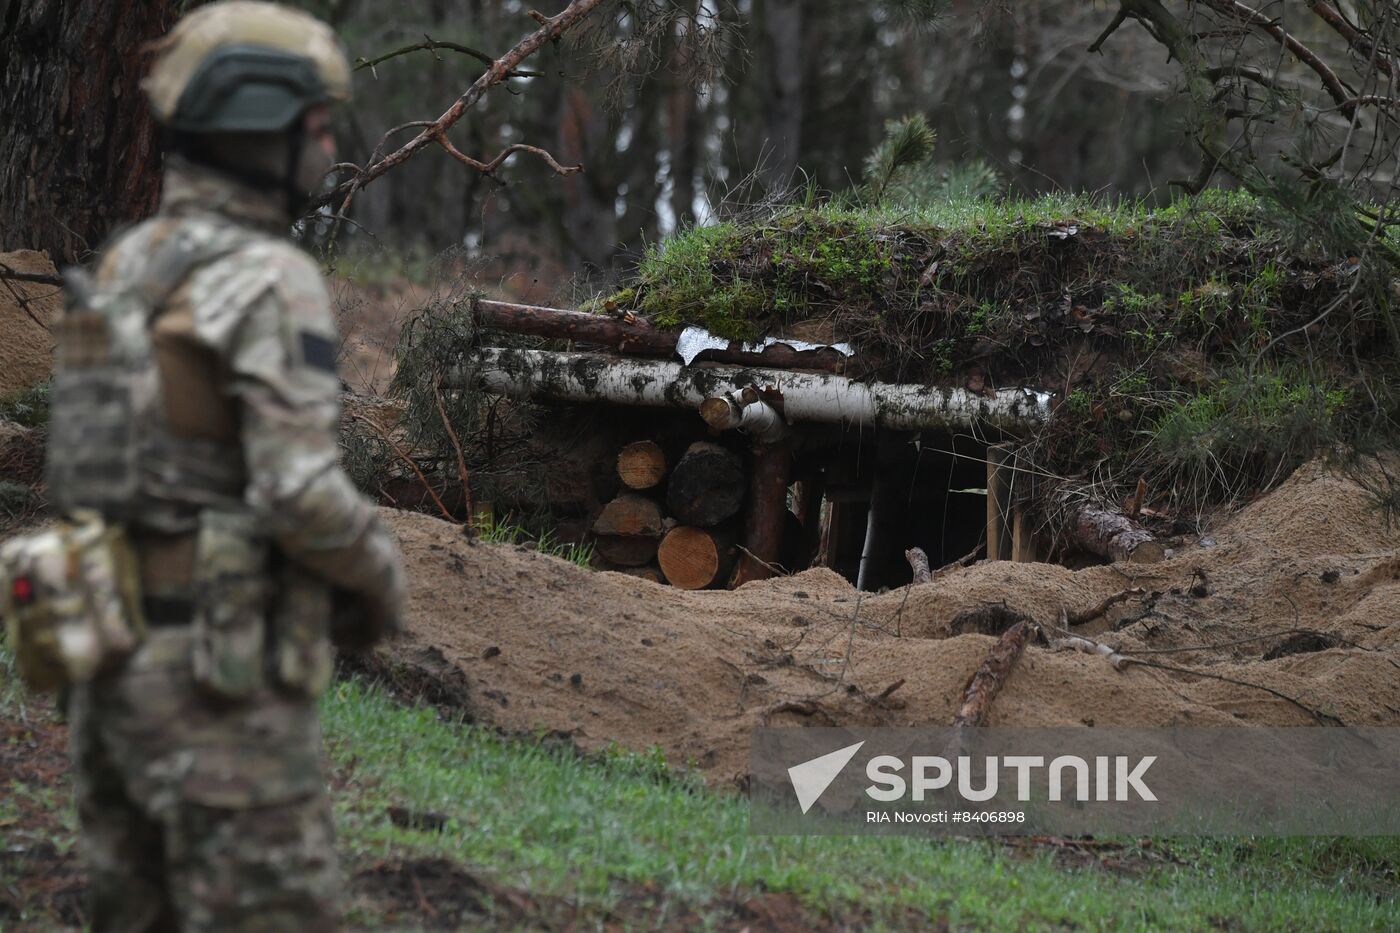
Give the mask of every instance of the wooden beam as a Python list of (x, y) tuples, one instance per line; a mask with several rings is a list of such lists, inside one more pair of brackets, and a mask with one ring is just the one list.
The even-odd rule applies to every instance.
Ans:
[(1014, 461), (1009, 445), (994, 445), (987, 449), (987, 516), (986, 520), (987, 556), (989, 560), (1012, 560), (1011, 505), (1011, 484), (1014, 473), (1011, 467)]
[[(643, 319), (628, 315), (623, 317), (479, 299), (473, 302), (474, 315), (479, 326), (504, 332), (579, 342), (609, 349), (623, 354), (669, 358), (676, 356), (681, 331), (656, 328)], [(703, 350), (696, 359), (743, 365), (782, 368), (796, 368), (835, 373), (844, 368), (845, 356), (831, 348), (800, 351), (780, 342), (757, 352), (745, 351), (741, 342), (731, 342), (727, 348)]]

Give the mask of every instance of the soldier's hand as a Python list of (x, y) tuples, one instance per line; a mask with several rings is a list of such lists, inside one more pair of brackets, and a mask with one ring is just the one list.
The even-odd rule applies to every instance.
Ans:
[(402, 629), (401, 604), (400, 600), (384, 601), (359, 593), (336, 588), (334, 594), (331, 633), (332, 642), (342, 651), (360, 652), (370, 649), (381, 640), (395, 636)]

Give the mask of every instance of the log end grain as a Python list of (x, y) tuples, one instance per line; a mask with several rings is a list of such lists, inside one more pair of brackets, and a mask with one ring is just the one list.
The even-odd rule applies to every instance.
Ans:
[(708, 530), (691, 526), (680, 526), (673, 529), (662, 539), (658, 552), (658, 562), (667, 582), (681, 589), (702, 589), (713, 585), (724, 578), (728, 566), (732, 561), (732, 546), (722, 536)]
[(657, 503), (643, 496), (632, 494), (624, 494), (606, 504), (591, 528), (598, 535), (644, 536), (659, 538), (664, 531), (663, 518)]
[(667, 465), (665, 453), (659, 445), (652, 441), (646, 440), (625, 445), (619, 453), (617, 460), (617, 474), (626, 488), (640, 491), (655, 488), (666, 475)]

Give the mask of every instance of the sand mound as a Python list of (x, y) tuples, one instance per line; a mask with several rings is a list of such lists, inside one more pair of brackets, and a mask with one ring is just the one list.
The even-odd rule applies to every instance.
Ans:
[[(5, 336), (0, 342), (0, 398), (47, 379), (51, 369), (52, 339), (47, 327), (62, 307), (61, 291), (55, 286), (9, 280), (4, 280), (0, 285), (0, 332)], [(45, 253), (23, 250), (0, 254), (0, 264), (15, 272), (55, 276), (56, 270)]]
[[(952, 620), (960, 611), (1000, 600), (1042, 622), (1056, 622), (1061, 608), (1078, 612), (1132, 586), (1144, 591), (1081, 629), (1094, 637), (1160, 660), (1275, 689), (1320, 714), (1353, 725), (1400, 724), (1400, 530), (1388, 531), (1360, 487), (1310, 467), (1172, 560), (1152, 567), (1095, 567), (1075, 572), (1056, 566), (983, 562), (925, 585), (878, 595), (858, 594), (841, 578), (825, 569), (748, 585), (735, 592), (683, 592), (619, 574), (595, 573), (522, 549), (469, 543), (456, 527), (423, 515), (386, 511), (404, 546), (413, 582), (408, 633), (383, 656), (390, 666), (449, 683), (475, 719), (512, 731), (550, 730), (593, 750), (614, 741), (637, 750), (659, 745), (673, 762), (694, 761), (709, 777), (723, 781), (744, 774), (750, 729), (760, 724), (946, 724), (994, 638), (984, 634), (952, 634)], [(993, 705), (990, 725), (1307, 725), (1318, 721), (1307, 710), (1254, 687), (1142, 668), (1116, 672), (1100, 658), (1033, 647)]]

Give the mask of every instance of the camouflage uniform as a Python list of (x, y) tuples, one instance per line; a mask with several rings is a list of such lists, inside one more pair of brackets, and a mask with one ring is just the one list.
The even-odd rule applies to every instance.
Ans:
[[(332, 591), (350, 593), (373, 622), (345, 635), (366, 642), (395, 624), (403, 586), (397, 550), (371, 505), (356, 492), (337, 462), (338, 379), (334, 371), (335, 330), (325, 288), (316, 264), (274, 233), (287, 229), (288, 213), (277, 197), (250, 188), (221, 173), (174, 159), (168, 168), (159, 215), (120, 236), (100, 262), (96, 284), (104, 289), (139, 275), (166, 238), (184, 236), (203, 243), (225, 238), (237, 247), (194, 269), (166, 300), (150, 327), (162, 384), (165, 427), (174, 435), (227, 448), (232, 468), (242, 471), (242, 507), (274, 555), (265, 572), (243, 579), (245, 603), (262, 607), (267, 642), (250, 671), (240, 672), (242, 691), (218, 698), (197, 680), (198, 651), (191, 625), (154, 623), (147, 639), (119, 671), (77, 688), (69, 704), (83, 851), (89, 869), (95, 930), (317, 930), (334, 928), (338, 885), (332, 823), (321, 773), (315, 699), (329, 676)], [(146, 603), (158, 608), (225, 598), (200, 592), (198, 530), (154, 515), (127, 524), (140, 558)], [(208, 501), (217, 504), (226, 491), (210, 490)]]

